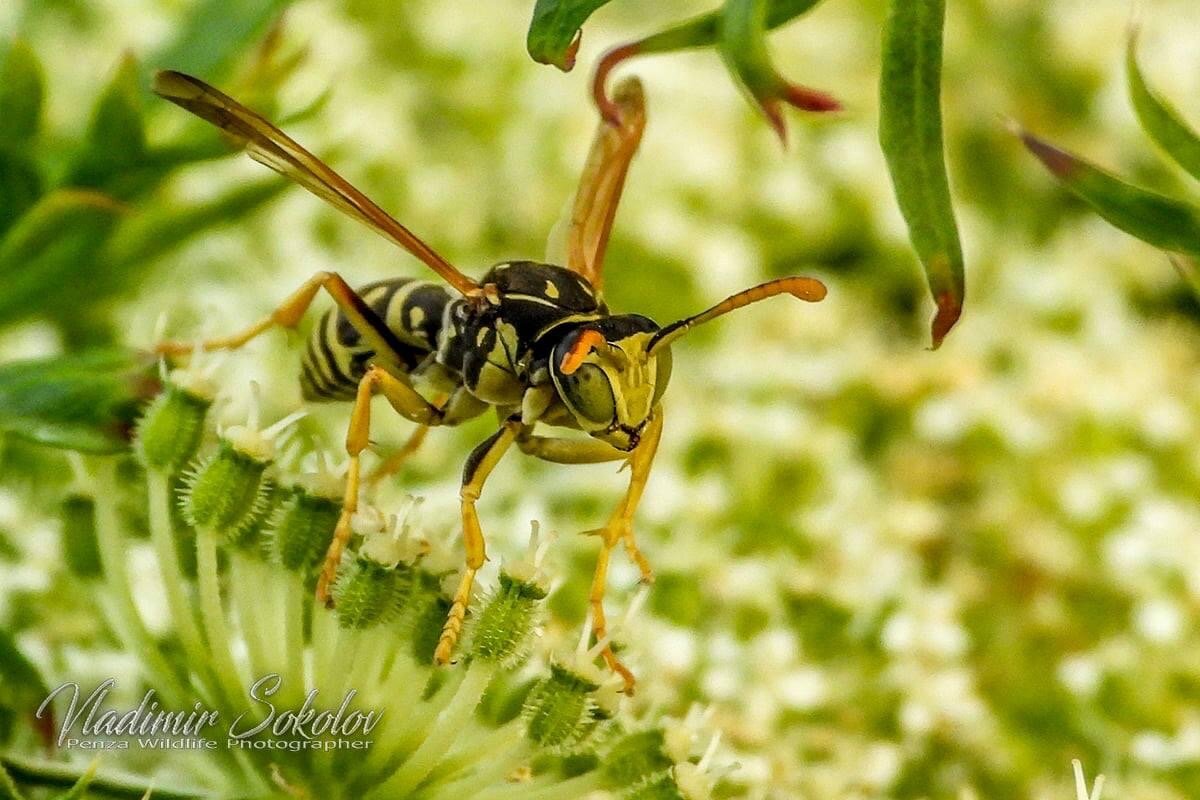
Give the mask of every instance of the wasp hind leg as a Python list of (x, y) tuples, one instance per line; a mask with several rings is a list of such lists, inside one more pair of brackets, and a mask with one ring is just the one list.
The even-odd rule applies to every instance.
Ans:
[(524, 429), (518, 415), (507, 419), (497, 431), (473, 450), (466, 462), (460, 494), (465, 556), (465, 567), (435, 651), (434, 662), (440, 665), (448, 663), (462, 627), (469, 603), (475, 576), (486, 560), (486, 548), (476, 508), (484, 483), (498, 462)]
[(243, 330), (231, 335), (212, 338), (198, 342), (164, 341), (156, 344), (155, 352), (165, 355), (187, 355), (196, 350), (228, 350), (237, 349), (274, 327), (293, 328), (297, 326), (321, 289), (325, 289), (334, 300), (339, 309), (378, 354), (392, 351), (391, 343), (379, 332), (386, 327), (360, 296), (337, 273), (321, 271), (315, 274), (268, 315)]
[(346, 449), (349, 459), (342, 509), (318, 579), (317, 600), (329, 607), (332, 603), (331, 588), (344, 550), (351, 537), (351, 521), (358, 507), (358, 498), (361, 482), (361, 453), (369, 446), (370, 416), (370, 402), (376, 392), (382, 394), (399, 414), (421, 426), (417, 431), (423, 431), (442, 422), (442, 411), (428, 402), (411, 387), (378, 366), (371, 366), (360, 380), (346, 438)]

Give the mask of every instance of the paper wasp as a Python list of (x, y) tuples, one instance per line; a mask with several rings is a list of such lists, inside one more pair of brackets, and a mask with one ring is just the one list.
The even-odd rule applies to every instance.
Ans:
[[(572, 464), (628, 460), (631, 477), (623, 499), (600, 532), (601, 545), (589, 599), (597, 641), (607, 637), (603, 600), (611, 549), (622, 543), (647, 582), (652, 570), (635, 543), (632, 521), (650, 471), (663, 425), (662, 397), (671, 372), (670, 344), (694, 327), (743, 306), (785, 292), (810, 302), (824, 298), (826, 288), (814, 278), (792, 277), (769, 281), (734, 295), (705, 311), (662, 327), (640, 314), (611, 314), (601, 297), (604, 254), (627, 172), (646, 124), (641, 84), (630, 78), (615, 93), (616, 122), (602, 121), (585, 167), (568, 224), (566, 267), (523, 260), (497, 264), (476, 281), (457, 269), (333, 170), (263, 118), (197, 78), (169, 71), (156, 75), (155, 93), (217, 126), (251, 156), (407, 250), (439, 275), (446, 285), (406, 278), (382, 281), (355, 291), (336, 272), (317, 273), (265, 318), (239, 333), (198, 343), (164, 342), (157, 347), (163, 354), (184, 354), (195, 349), (237, 348), (272, 327), (295, 327), (322, 288), (336, 302), (310, 337), (303, 363), (301, 383), (308, 400), (354, 400), (346, 442), (349, 459), (343, 509), (317, 585), (318, 598), (328, 604), (330, 585), (351, 535), (350, 521), (359, 501), (361, 452), (368, 447), (370, 399), (381, 393), (398, 413), (418, 425), (417, 438), (431, 426), (454, 425), (495, 407), (500, 427), (469, 454), (462, 477), (461, 512), (466, 563), (434, 656), (437, 663), (448, 663), (466, 614), (474, 578), (487, 556), (475, 503), (488, 476), (510, 446), (550, 462)], [(536, 422), (587, 432), (588, 439), (550, 437), (533, 433)], [(605, 645), (603, 660), (632, 687), (633, 677)]]

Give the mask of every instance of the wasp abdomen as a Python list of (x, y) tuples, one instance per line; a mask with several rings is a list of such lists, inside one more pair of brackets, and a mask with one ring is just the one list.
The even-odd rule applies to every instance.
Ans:
[[(408, 278), (397, 278), (370, 283), (357, 291), (398, 340), (395, 356), (404, 370), (410, 371), (436, 349), (445, 308), (452, 298), (449, 290), (436, 283)], [(374, 356), (374, 351), (364, 343), (358, 331), (337, 309), (331, 309), (322, 316), (310, 335), (302, 361), (301, 387), (305, 400), (316, 401), (350, 400), (354, 397), (358, 383)]]

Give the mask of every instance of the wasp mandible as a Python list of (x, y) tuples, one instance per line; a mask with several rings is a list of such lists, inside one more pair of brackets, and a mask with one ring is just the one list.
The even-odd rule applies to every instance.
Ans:
[[(330, 604), (330, 586), (349, 540), (361, 482), (360, 457), (369, 444), (370, 400), (378, 392), (398, 413), (419, 426), (410, 443), (413, 447), (429, 427), (455, 425), (495, 407), (500, 424), (466, 459), (460, 492), (465, 566), (434, 655), (438, 664), (449, 662), (468, 609), (474, 578), (486, 559), (485, 541), (476, 508), (485, 480), (510, 447), (552, 463), (576, 464), (627, 460), (631, 474), (624, 496), (600, 532), (601, 544), (589, 598), (597, 641), (607, 636), (603, 603), (610, 552), (622, 543), (648, 583), (654, 574), (636, 544), (632, 522), (649, 474), (663, 426), (662, 398), (671, 373), (671, 344), (694, 327), (749, 304), (784, 292), (809, 302), (822, 300), (827, 290), (816, 278), (786, 277), (749, 288), (694, 316), (661, 326), (643, 315), (611, 313), (601, 298), (604, 254), (627, 173), (645, 126), (644, 95), (637, 79), (626, 79), (614, 94), (615, 120), (603, 119), (591, 148), (567, 224), (567, 267), (525, 260), (496, 264), (477, 281), (457, 269), (344, 178), (258, 114), (200, 80), (176, 71), (158, 73), (153, 90), (159, 95), (218, 127), (248, 154), (400, 246), (431, 268), (445, 283), (395, 277), (354, 290), (335, 272), (318, 272), (267, 316), (239, 333), (196, 343), (161, 342), (157, 351), (173, 356), (199, 349), (235, 349), (273, 327), (294, 328), (322, 288), (336, 303), (310, 335), (302, 363), (301, 386), (307, 400), (353, 400), (346, 445), (349, 460), (342, 511), (317, 584), (318, 600)], [(573, 439), (534, 434), (535, 423), (584, 431), (591, 438)], [(632, 689), (634, 677), (606, 645), (603, 659)]]

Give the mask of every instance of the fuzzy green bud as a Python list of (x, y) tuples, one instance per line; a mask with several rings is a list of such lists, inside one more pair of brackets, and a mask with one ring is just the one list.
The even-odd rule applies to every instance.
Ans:
[(432, 660), (452, 602), (442, 591), (440, 577), (423, 569), (415, 569), (411, 585), (402, 602), (403, 623), (411, 642), (411, 655), (420, 663), (427, 663)]
[(212, 402), (212, 398), (196, 390), (182, 387), (170, 381), (153, 401), (136, 425), (135, 450), (140, 461), (146, 469), (170, 474), (180, 469), (194, 456), (203, 436), (205, 418)]
[(265, 501), (264, 472), (271, 462), (254, 450), (241, 447), (230, 439), (222, 439), (216, 454), (198, 464), (188, 478), (183, 494), (183, 511), (190, 525), (198, 529), (215, 530), (234, 540), (261, 515)]
[(100, 558), (95, 525), (95, 509), (93, 499), (79, 495), (73, 495), (65, 498), (60, 507), (63, 553), (68, 566), (72, 573), (81, 578), (98, 578), (103, 572)]
[(629, 787), (667, 770), (674, 764), (673, 760), (666, 751), (664, 732), (658, 728), (630, 733), (617, 739), (608, 750), (603, 760), (603, 767), (606, 783), (613, 788)]
[(263, 556), (265, 548), (265, 532), (274, 519), (274, 515), (279, 503), (281, 491), (275, 482), (267, 476), (262, 483), (262, 501), (258, 504), (258, 508), (249, 521), (239, 529), (227, 532), (227, 543), (253, 556)]
[(592, 695), (599, 687), (599, 683), (560, 664), (551, 664), (550, 675), (538, 683), (531, 691), (526, 701), (525, 714), (527, 737), (545, 750), (561, 752), (570, 748), (584, 739), (594, 727)]
[(499, 577), (499, 586), (476, 619), (473, 629), (471, 653), (473, 657), (482, 661), (494, 663), (506, 668), (511, 667), (524, 655), (535, 620), (539, 602), (547, 596), (546, 589), (533, 580), (521, 580), (502, 570)]
[(279, 505), (273, 519), (270, 543), (271, 552), (275, 560), (290, 571), (308, 570), (317, 564), (325, 553), (332, 539), (341, 510), (340, 504), (332, 498), (314, 493), (301, 486), (295, 486), (282, 490)]
[(360, 630), (389, 622), (396, 616), (402, 584), (401, 575), (403, 568), (385, 566), (366, 558), (360, 557), (342, 569), (333, 588), (333, 594), (338, 621), (342, 628)]
[(653, 777), (634, 787), (622, 796), (623, 800), (700, 800), (700, 798), (693, 798), (681, 791), (672, 774), (668, 772)]

